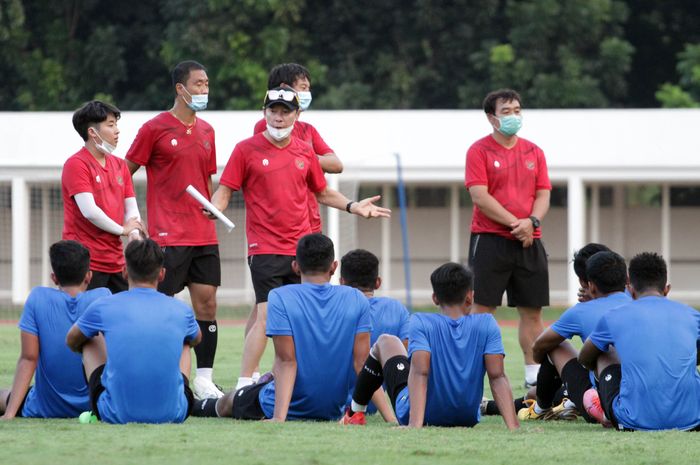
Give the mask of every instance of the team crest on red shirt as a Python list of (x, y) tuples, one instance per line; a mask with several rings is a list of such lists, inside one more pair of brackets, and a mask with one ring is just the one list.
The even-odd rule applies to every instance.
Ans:
[(304, 161), (300, 159), (296, 159), (295, 162), (296, 167), (301, 170), (304, 169)]
[(529, 170), (533, 170), (535, 167), (535, 162), (533, 161), (527, 160), (526, 162), (526, 166)]

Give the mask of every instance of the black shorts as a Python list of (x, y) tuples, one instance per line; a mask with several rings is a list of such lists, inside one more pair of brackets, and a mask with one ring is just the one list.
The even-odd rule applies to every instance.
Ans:
[(590, 380), (590, 372), (584, 367), (575, 358), (567, 362), (562, 369), (561, 377), (567, 392), (567, 397), (576, 405), (577, 409), (588, 423), (597, 423), (597, 420), (589, 416), (583, 407), (583, 396), (586, 391), (593, 387)]
[(108, 273), (92, 270), (92, 278), (87, 288), (89, 290), (102, 287), (107, 288), (114, 294), (128, 290), (128, 283), (121, 272), (115, 273)]
[(602, 408), (606, 416), (611, 422), (616, 429), (625, 429), (619, 425), (614, 412), (613, 405), (615, 398), (619, 395), (621, 379), (621, 364), (612, 364), (603, 370), (600, 374), (598, 380), (598, 392)]
[(521, 242), (496, 235), (483, 234), (472, 234), (470, 240), (469, 265), (474, 274), (474, 302), (486, 306), (500, 306), (502, 301), (503, 291), (507, 291), (507, 305), (511, 307), (530, 307), (537, 308), (549, 305), (549, 286), (547, 253), (540, 239), (535, 239), (532, 246), (523, 249)]
[(397, 397), (402, 390), (407, 386), (410, 368), (410, 361), (405, 355), (399, 355), (391, 358), (386, 362), (383, 368), (384, 383), (392, 405), (392, 407), (395, 411)]
[[(106, 365), (103, 364), (95, 369), (91, 375), (88, 384), (89, 393), (92, 413), (100, 420), (101, 419), (97, 405), (99, 397), (105, 390), (105, 389), (101, 382), (101, 377)], [(183, 390), (188, 403), (187, 412), (185, 419), (190, 416), (194, 403), (194, 396), (189, 386), (189, 380), (185, 375), (181, 373), (183, 380)]]
[(256, 300), (256, 304), (267, 302), (269, 292), (273, 289), (289, 284), (297, 284), (301, 283), (300, 276), (294, 273), (291, 265), (295, 258), (294, 256), (267, 254), (261, 255), (252, 255), (248, 257), (248, 262), (250, 269)]
[[(15, 416), (18, 417), (22, 417), (22, 411), (26, 401), (26, 399), (33, 386), (30, 385), (25, 395), (20, 404), (16, 414)], [(10, 392), (7, 397), (6, 402), (6, 409), (8, 405), (9, 405), (12, 393)]]
[(243, 387), (237, 390), (233, 398), (232, 415), (233, 419), (248, 420), (261, 420), (266, 418), (261, 407), (259, 399), (259, 394), (261, 389), (272, 381), (271, 378), (268, 382), (258, 383)]
[(216, 286), (221, 286), (221, 271), (219, 250), (218, 245), (206, 245), (204, 246), (168, 246), (163, 248), (164, 256), (164, 266), (166, 271), (164, 279), (158, 286), (158, 290), (167, 295), (171, 296), (183, 290), (188, 284), (195, 283)]

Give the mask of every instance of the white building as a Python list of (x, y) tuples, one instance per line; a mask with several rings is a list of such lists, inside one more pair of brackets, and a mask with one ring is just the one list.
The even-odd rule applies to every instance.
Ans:
[[(700, 222), (700, 149), (685, 140), (700, 123), (700, 110), (525, 110), (522, 136), (538, 144), (545, 152), (554, 189), (551, 210), (543, 222), (543, 238), (550, 257), (550, 281), (552, 304), (574, 303), (578, 285), (569, 264), (572, 252), (591, 240), (604, 243), (628, 258), (641, 251), (658, 251), (668, 260), (675, 299), (700, 303), (700, 249), (696, 244)], [(482, 111), (311, 111), (301, 117), (315, 125), (346, 166), (342, 175), (328, 175), (329, 183), (353, 198), (379, 191), (395, 213), (390, 221), (367, 221), (333, 210), (326, 212), (325, 230), (336, 242), (339, 256), (355, 247), (367, 248), (381, 257), (382, 293), (403, 298), (405, 290), (400, 217), (394, 193), (397, 179), (396, 155), (400, 156), (408, 198), (407, 215), (412, 296), (415, 303), (428, 301), (430, 271), (447, 260), (466, 262), (471, 206), (464, 184), (465, 153), (470, 144), (491, 131)], [(70, 112), (36, 113), (0, 113), (0, 301), (23, 302), (31, 286), (49, 283), (48, 245), (60, 238), (62, 225), (60, 178), (63, 162), (80, 148), (82, 141), (72, 127)], [(219, 227), (223, 280), (219, 300), (233, 304), (252, 302), (253, 294), (245, 259), (244, 215), (241, 196), (237, 196), (226, 214), (238, 225), (230, 235)], [(201, 115), (216, 129), (219, 175), (236, 142), (248, 137), (261, 112), (206, 112)], [(119, 122), (121, 133), (117, 155), (123, 157), (141, 125), (157, 112), (126, 112)], [(142, 215), (145, 211), (145, 171), (140, 169), (135, 178)]]

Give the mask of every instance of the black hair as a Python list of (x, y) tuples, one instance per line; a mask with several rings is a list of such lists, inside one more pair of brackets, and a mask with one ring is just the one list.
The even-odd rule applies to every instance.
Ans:
[(496, 106), (498, 99), (502, 99), (505, 102), (510, 102), (515, 100), (522, 105), (522, 100), (520, 94), (514, 90), (510, 89), (499, 89), (489, 93), (484, 99), (482, 106), (485, 113), (488, 114), (494, 115), (496, 110)]
[(627, 279), (627, 274), (626, 265), (623, 257), (616, 253), (611, 251), (602, 251), (596, 253), (589, 258), (586, 264), (586, 275), (589, 281), (595, 284), (600, 292), (607, 294), (613, 292), (619, 292), (624, 291)]
[(573, 258), (573, 266), (575, 273), (580, 280), (585, 281), (589, 280), (586, 273), (586, 268), (587, 260), (596, 253), (604, 251), (611, 251), (608, 247), (602, 244), (596, 243), (589, 243), (574, 253)]
[(459, 263), (450, 262), (440, 266), (431, 274), (430, 279), (433, 290), (439, 305), (458, 305), (464, 303), (468, 292), (472, 290), (473, 282), (473, 276), (472, 272)]
[(125, 256), (128, 275), (131, 280), (137, 282), (152, 282), (157, 279), (164, 262), (164, 256), (161, 248), (156, 242), (151, 239), (131, 241), (127, 246), (125, 252)]
[(644, 252), (637, 255), (630, 261), (629, 268), (629, 277), (630, 283), (637, 292), (644, 292), (648, 290), (653, 290), (663, 293), (667, 283), (667, 266), (662, 256), (652, 252)]
[(179, 83), (185, 86), (192, 70), (202, 70), (206, 72), (206, 68), (200, 63), (196, 61), (192, 60), (189, 60), (178, 63), (173, 69), (171, 75), (172, 81), (172, 85), (175, 86)]
[(52, 270), (60, 286), (68, 286), (79, 285), (84, 281), (85, 277), (89, 270), (90, 262), (90, 254), (88, 249), (78, 242), (71, 240), (62, 240), (50, 245), (49, 254)]
[(87, 129), (91, 126), (95, 126), (107, 120), (110, 115), (114, 115), (115, 119), (119, 120), (121, 114), (119, 109), (113, 105), (99, 101), (94, 100), (85, 103), (74, 112), (72, 119), (73, 126), (84, 141), (87, 141), (88, 137)]
[(268, 89), (272, 89), (286, 84), (291, 87), (298, 79), (305, 78), (311, 82), (311, 78), (308, 69), (301, 65), (296, 63), (283, 63), (285, 64), (280, 64), (273, 67), (269, 74), (268, 81)]
[(316, 233), (303, 236), (298, 242), (296, 250), (296, 261), (302, 273), (321, 273), (329, 271), (334, 259), (334, 245), (330, 238), (320, 233)]
[(375, 289), (376, 281), (378, 276), (379, 260), (373, 253), (363, 249), (355, 249), (345, 254), (341, 260), (341, 277), (346, 285), (363, 290), (371, 291)]

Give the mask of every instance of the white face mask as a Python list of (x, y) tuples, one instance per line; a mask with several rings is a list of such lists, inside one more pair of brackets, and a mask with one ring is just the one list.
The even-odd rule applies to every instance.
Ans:
[(286, 128), (276, 128), (267, 123), (267, 130), (269, 134), (272, 138), (278, 142), (284, 140), (289, 137), (294, 127), (294, 124)]
[(97, 135), (102, 141), (99, 145), (96, 141), (95, 144), (97, 149), (106, 154), (112, 154), (116, 148), (116, 146), (111, 144), (104, 139), (99, 133), (96, 128), (94, 130)]
[(301, 110), (307, 110), (309, 107), (312, 101), (312, 96), (310, 91), (301, 91), (297, 93)]

